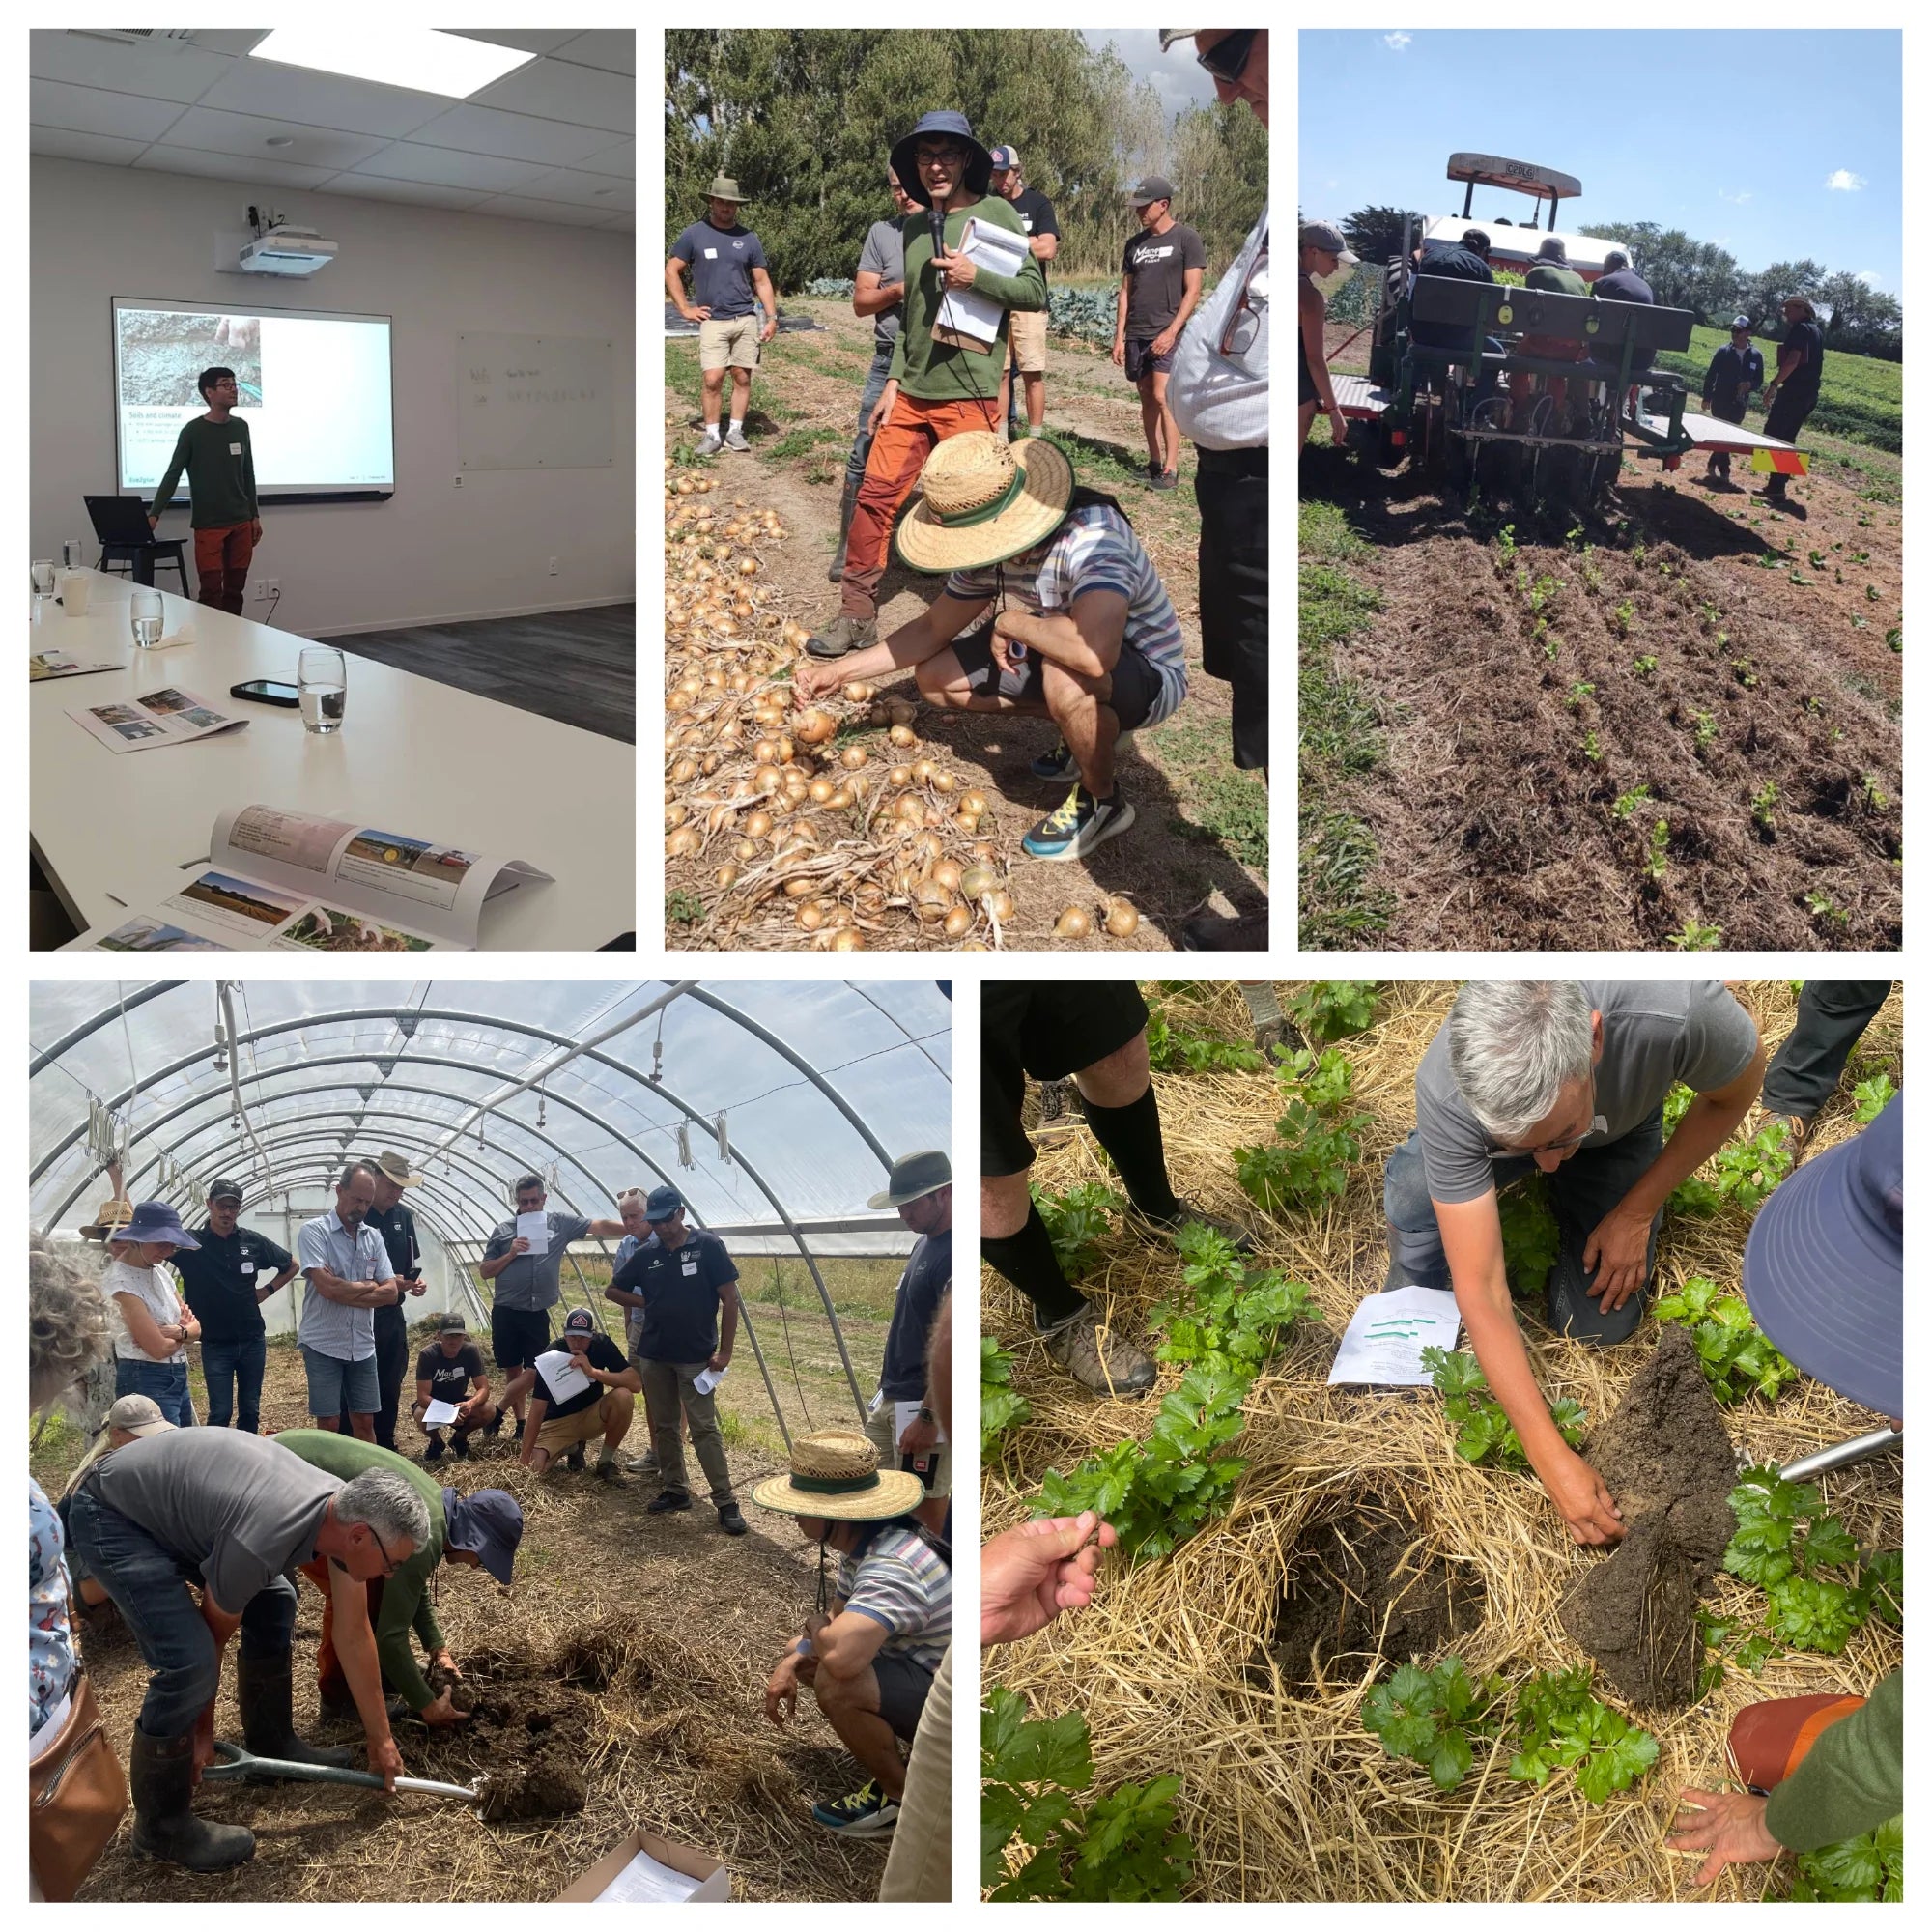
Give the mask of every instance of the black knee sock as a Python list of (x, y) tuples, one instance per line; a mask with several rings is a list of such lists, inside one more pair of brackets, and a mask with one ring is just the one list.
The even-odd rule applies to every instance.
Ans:
[(1135, 1208), (1151, 1219), (1165, 1222), (1177, 1219), (1182, 1209), (1168, 1180), (1157, 1102), (1151, 1084), (1139, 1098), (1125, 1107), (1101, 1107), (1082, 1096), (1089, 1128), (1112, 1160)]
[(1030, 1201), (1028, 1221), (1015, 1235), (995, 1237), (981, 1234), (981, 1257), (1001, 1275), (1032, 1301), (1037, 1327), (1046, 1330), (1080, 1313), (1086, 1300), (1068, 1284), (1054, 1252), (1048, 1232), (1037, 1208)]

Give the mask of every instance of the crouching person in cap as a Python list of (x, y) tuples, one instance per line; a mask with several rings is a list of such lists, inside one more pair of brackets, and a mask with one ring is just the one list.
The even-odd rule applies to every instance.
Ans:
[(1181, 633), (1174, 608), (1150, 556), (1113, 497), (1076, 488), (1072, 468), (1060, 448), (1040, 438), (1009, 445), (988, 432), (953, 437), (933, 452), (921, 478), (922, 496), (901, 523), (895, 543), (909, 568), (948, 577), (940, 596), (917, 618), (838, 668), (797, 665), (794, 674), (795, 700), (804, 706), (843, 680), (913, 668), (923, 696), (941, 707), (1052, 718), (1061, 741), (1030, 768), (1045, 783), (1075, 781), (1065, 802), (1025, 835), (1021, 848), (1030, 858), (1077, 860), (1132, 824), (1135, 812), (1116, 780), (1116, 752), (1122, 734), (1156, 725), (1179, 709), (1187, 688)]
[(920, 1236), (896, 1290), (878, 1386), (867, 1416), (867, 1433), (878, 1453), (882, 1466), (902, 1468), (920, 1477), (925, 1492), (915, 1513), (935, 1533), (943, 1532), (950, 1508), (951, 1454), (927, 1367), (936, 1320), (951, 1285), (951, 1163), (943, 1151), (907, 1154), (893, 1164), (887, 1188), (867, 1203), (871, 1209), (895, 1208), (905, 1226)]
[[(230, 1431), (186, 1428), (140, 1438), (107, 1456), (83, 1479), (71, 1507), (75, 1544), (130, 1630), (152, 1675), (132, 1740), (129, 1780), (135, 1815), (133, 1843), (142, 1854), (200, 1871), (226, 1868), (253, 1856), (254, 1836), (242, 1827), (207, 1822), (192, 1812), (192, 1790), (213, 1754), (213, 1710), (227, 1640), (242, 1632), (238, 1690), (246, 1747), (255, 1755), (315, 1765), (346, 1765), (351, 1753), (307, 1746), (293, 1731), (291, 1645), (298, 1605), (293, 1571), (319, 1558), (327, 1562), (338, 1647), (366, 1737), (368, 1764), (391, 1791), (403, 1768), (384, 1706), (364, 1586), (406, 1564), (429, 1536), (428, 1513), (416, 1490), (396, 1471), (372, 1469), (346, 1484), (270, 1439)], [(198, 1605), (188, 1581), (202, 1585)]]
[[(1742, 1288), (1751, 1315), (1769, 1341), (1800, 1370), (1849, 1400), (1889, 1418), (1903, 1418), (1902, 1231), (1903, 1211), (1903, 1100), (1896, 1095), (1864, 1132), (1818, 1156), (1773, 1192), (1758, 1212), (1745, 1252)], [(1904, 1796), (1902, 1672), (1893, 1671), (1876, 1686), (1869, 1698), (1827, 1692), (1747, 1705), (1730, 1726), (1729, 1755), (1744, 1793), (1685, 1788), (1669, 1840), (1674, 1849), (1707, 1853), (1695, 1882), (1713, 1884), (1726, 1864), (1763, 1862), (1862, 1836), (1901, 1815)], [(1893, 1621), (1903, 1598), (1892, 1585)]]
[[(311, 1466), (347, 1483), (374, 1470), (407, 1481), (426, 1511), (427, 1530), (408, 1558), (366, 1581), (366, 1613), (384, 1688), (401, 1699), (386, 1706), (392, 1719), (408, 1710), (434, 1726), (453, 1725), (468, 1716), (453, 1706), (447, 1690), (433, 1691), (416, 1661), (411, 1640), (413, 1632), (431, 1664), (453, 1680), (461, 1675), (435, 1615), (429, 1586), (439, 1563), (485, 1568), (497, 1582), (508, 1586), (524, 1525), (521, 1506), (502, 1490), (482, 1490), (468, 1497), (440, 1485), (402, 1456), (337, 1432), (296, 1429), (272, 1438)], [(304, 1563), (301, 1573), (324, 1593), (324, 1617), (317, 1662), (321, 1715), (327, 1719), (353, 1719), (357, 1707), (337, 1638), (335, 1601), (326, 1561)]]
[(450, 1404), (457, 1410), (450, 1427), (450, 1448), (458, 1460), (468, 1459), (469, 1433), (479, 1429), (494, 1436), (501, 1428), (501, 1409), (494, 1401), (479, 1349), (469, 1338), (466, 1320), (460, 1312), (448, 1311), (439, 1320), (436, 1342), (421, 1350), (416, 1365), (416, 1398), (411, 1412), (426, 1435), (425, 1465), (440, 1460), (445, 1448), (441, 1427), (430, 1428), (424, 1418), (432, 1402)]
[(589, 1309), (572, 1309), (564, 1323), (564, 1346), (570, 1357), (568, 1371), (548, 1355), (538, 1357), (535, 1381), (526, 1420), (520, 1462), (543, 1474), (560, 1453), (570, 1470), (583, 1469), (585, 1442), (603, 1437), (595, 1475), (602, 1481), (623, 1484), (615, 1457), (630, 1428), (642, 1378), (615, 1346), (599, 1329)]
[(738, 1321), (737, 1269), (718, 1236), (687, 1226), (683, 1197), (673, 1186), (653, 1188), (645, 1203), (645, 1217), (652, 1236), (619, 1266), (611, 1284), (613, 1299), (635, 1298), (643, 1316), (636, 1350), (662, 1487), (646, 1513), (682, 1512), (691, 1507), (679, 1413), (689, 1422), (692, 1446), (706, 1478), (721, 1527), (729, 1535), (744, 1535), (747, 1526), (735, 1498), (715, 1400), (716, 1382), (730, 1365)]
[[(951, 1574), (949, 1561), (923, 1532), (913, 1512), (924, 1493), (918, 1476), (880, 1468), (871, 1442), (851, 1431), (827, 1430), (793, 1438), (790, 1473), (759, 1484), (752, 1493), (755, 1505), (794, 1516), (803, 1538), (820, 1545), (819, 1608), (772, 1672), (766, 1690), (766, 1716), (781, 1727), (795, 1714), (800, 1685), (810, 1688), (829, 1723), (870, 1776), (858, 1792), (812, 1808), (815, 1820), (839, 1835), (873, 1835), (893, 1829), (905, 1792), (905, 1767), (898, 1745), (913, 1743), (936, 1671), (950, 1644)], [(823, 1561), (828, 1550), (838, 1556), (828, 1605)]]

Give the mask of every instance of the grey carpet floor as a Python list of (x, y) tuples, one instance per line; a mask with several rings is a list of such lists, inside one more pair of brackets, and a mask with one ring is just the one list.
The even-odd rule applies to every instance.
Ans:
[(627, 743), (635, 744), (636, 606), (627, 604), (492, 620), (351, 634), (327, 639), (341, 648), (515, 707)]

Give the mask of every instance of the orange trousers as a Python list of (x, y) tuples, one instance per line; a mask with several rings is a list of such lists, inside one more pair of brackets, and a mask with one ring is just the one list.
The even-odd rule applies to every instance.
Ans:
[[(316, 1560), (300, 1566), (301, 1574), (317, 1586), (323, 1597), (323, 1620), (317, 1662), (320, 1695), (327, 1701), (352, 1702), (352, 1692), (333, 1640), (333, 1606), (327, 1560)], [(373, 1631), (381, 1608), (384, 1579), (378, 1577), (367, 1582), (369, 1619)]]
[(900, 392), (889, 419), (874, 437), (863, 482), (856, 496), (845, 554), (845, 567), (841, 584), (841, 614), (864, 620), (873, 619), (877, 610), (877, 589), (888, 564), (891, 534), (898, 512), (917, 486), (923, 466), (933, 448), (950, 437), (975, 431), (998, 430), (998, 399), (927, 402)]
[(242, 615), (245, 584), (253, 550), (252, 522), (193, 530), (193, 542), (198, 602)]

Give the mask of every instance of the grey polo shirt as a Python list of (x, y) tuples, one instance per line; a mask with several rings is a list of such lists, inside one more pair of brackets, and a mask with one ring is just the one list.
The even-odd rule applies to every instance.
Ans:
[[(577, 1216), (551, 1211), (545, 1213), (549, 1231), (548, 1251), (539, 1259), (526, 1254), (516, 1256), (494, 1279), (494, 1306), (534, 1312), (550, 1309), (560, 1301), (560, 1270), (567, 1245), (589, 1235), (590, 1221)], [(509, 1253), (517, 1237), (516, 1222), (513, 1218), (497, 1226), (486, 1247), (484, 1260), (494, 1260)]]
[[(346, 1280), (386, 1282), (395, 1276), (382, 1234), (366, 1220), (352, 1236), (333, 1210), (301, 1226), (297, 1250), (303, 1270), (322, 1267)], [(374, 1355), (374, 1309), (349, 1306), (324, 1297), (311, 1284), (304, 1297), (298, 1331), (298, 1343), (338, 1360), (358, 1361)]]
[[(1757, 1047), (1753, 1020), (1720, 981), (1671, 980), (1621, 982), (1584, 980), (1583, 991), (1603, 1019), (1603, 1055), (1596, 1070), (1596, 1110), (1607, 1122), (1607, 1133), (1586, 1137), (1583, 1149), (1605, 1146), (1634, 1131), (1656, 1111), (1678, 1080), (1702, 1094), (1726, 1085), (1746, 1070)], [(1494, 1186), (1490, 1135), (1470, 1111), (1454, 1080), (1446, 1021), (1422, 1058), (1415, 1076), (1415, 1095), (1426, 1179), (1432, 1200), (1451, 1204), (1478, 1200)]]

